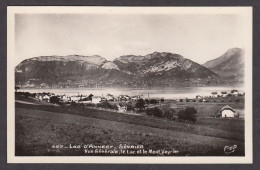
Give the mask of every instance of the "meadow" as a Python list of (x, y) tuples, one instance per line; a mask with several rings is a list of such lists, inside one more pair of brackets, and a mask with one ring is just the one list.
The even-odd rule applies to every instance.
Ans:
[(156, 118), (143, 115), (139, 116), (129, 115), (112, 112), (108, 110), (99, 110), (92, 108), (80, 108), (68, 106), (58, 106), (48, 105), (41, 103), (37, 103), (37, 105), (22, 103), (15, 103), (16, 113), (15, 125), (16, 133), (16, 155), (24, 156), (43, 155), (75, 155), (82, 156), (91, 154), (84, 153), (82, 149), (69, 149), (67, 148), (53, 149), (51, 145), (63, 144), (61, 145), (77, 144), (81, 145), (89, 143), (104, 145), (113, 145), (117, 146), (121, 144), (143, 145), (146, 149), (174, 149), (180, 151), (173, 156), (184, 156), (188, 155), (193, 156), (213, 156), (226, 155), (222, 149), (226, 146), (238, 145), (237, 151), (230, 155), (244, 156), (244, 119), (240, 118), (216, 118), (212, 116), (213, 114), (212, 108), (218, 110), (220, 106), (227, 104), (225, 103), (210, 103), (174, 102), (170, 104), (166, 101), (170, 107), (185, 107), (193, 105), (198, 109), (197, 122), (183, 122), (175, 121), (164, 118)]

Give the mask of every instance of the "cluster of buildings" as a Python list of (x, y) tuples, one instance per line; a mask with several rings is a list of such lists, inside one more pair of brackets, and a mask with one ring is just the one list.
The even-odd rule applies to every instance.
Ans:
[(231, 90), (230, 93), (229, 93), (225, 91), (219, 92), (221, 93), (216, 92), (212, 92), (210, 97), (222, 97), (233, 96), (237, 96), (241, 93), (238, 92), (238, 90)]
[(62, 95), (56, 95), (53, 93), (48, 93), (44, 92), (42, 93), (37, 93), (35, 94), (35, 98), (41, 100), (45, 100), (49, 102), (50, 102), (51, 98), (55, 96), (56, 97), (60, 99), (61, 101), (74, 102), (83, 102), (83, 104), (85, 100), (85, 103), (93, 103), (95, 104), (100, 103), (103, 101), (135, 101), (141, 98), (140, 96), (131, 96), (131, 97), (127, 95), (120, 95), (117, 97), (113, 96), (113, 95), (108, 93), (106, 96), (95, 96), (91, 94), (89, 95), (81, 95), (69, 96), (64, 94)]
[(133, 96), (131, 97), (127, 95), (120, 95), (117, 97), (113, 96), (113, 95), (108, 93), (106, 96), (95, 96), (91, 94), (87, 96), (85, 95), (80, 95), (70, 96), (63, 94), (65, 95), (56, 95), (53, 93), (37, 93), (36, 95), (35, 93), (35, 98), (41, 101), (46, 101), (52, 103), (59, 103), (67, 104), (72, 103), (72, 102), (80, 105), (93, 104), (97, 104), (110, 101), (111, 102), (115, 102), (114, 104), (116, 105), (119, 112), (126, 112), (127, 110), (127, 104), (126, 106), (127, 101), (131, 101), (140, 99), (140, 96)]
[[(72, 102), (81, 103), (91, 103), (95, 104), (99, 103), (103, 101), (107, 101), (107, 98), (98, 96), (95, 96), (91, 94), (89, 96), (79, 95), (74, 96), (70, 96), (63, 94), (65, 95), (56, 95), (53, 93), (37, 93), (35, 96), (35, 98), (40, 100), (44, 100), (48, 102), (52, 102), (52, 98), (53, 100), (54, 98), (60, 102), (61, 103), (68, 103)], [(111, 101), (111, 96), (109, 98)]]
[[(53, 93), (37, 93), (33, 96), (37, 99), (41, 101), (46, 101), (52, 103), (59, 103), (64, 104), (75, 103), (84, 105), (89, 104), (97, 104), (105, 102), (109, 102), (113, 103), (113, 105), (117, 106), (117, 110), (120, 112), (126, 112), (128, 107), (127, 105), (128, 101), (136, 101), (141, 98), (140, 96), (136, 96), (120, 95), (116, 97), (113, 95), (108, 93), (107, 95), (103, 96), (96, 96), (91, 94), (89, 95), (78, 95), (70, 96), (63, 94), (65, 95), (56, 95)], [(210, 98), (219, 97), (235, 96), (244, 95), (244, 93), (240, 94), (238, 90), (232, 90), (229, 92), (224, 91), (220, 92), (213, 92), (212, 91), (211, 96), (207, 96), (206, 98), (199, 95), (196, 96), (196, 98), (201, 100), (204, 102), (206, 102), (207, 97), (212, 97)], [(218, 114), (217, 113), (217, 117), (239, 117), (239, 114), (232, 108), (228, 105), (227, 105), (222, 108), (220, 108), (220, 110)]]
[(245, 94), (240, 94), (238, 90), (231, 90), (229, 93), (225, 91), (219, 92), (215, 92), (217, 91), (211, 92), (212, 93), (208, 96), (206, 96), (202, 97), (204, 96), (198, 95), (195, 97), (198, 99), (203, 99), (204, 97), (208, 98), (208, 97), (213, 98), (220, 97), (235, 96), (243, 95)]
[[(108, 93), (106, 96), (95, 96), (91, 94), (87, 96), (85, 95), (80, 95), (70, 96), (63, 94), (65, 95), (56, 95), (53, 93), (37, 93), (32, 96), (41, 101), (44, 101), (52, 103), (63, 104), (72, 104), (72, 103), (80, 107), (83, 106), (90, 104), (91, 107), (91, 103), (92, 104), (102, 108), (103, 106), (104, 108), (103, 104), (108, 105), (104, 103), (110, 102), (110, 106), (109, 109), (111, 107), (119, 112), (127, 112), (129, 104), (130, 103), (126, 101), (131, 101), (140, 99), (140, 96), (133, 96), (131, 97), (127, 95), (121, 95), (117, 97), (114, 96)], [(101, 104), (102, 105), (97, 105), (97, 104)]]
[(119, 95), (117, 99), (119, 101), (135, 101), (141, 98), (140, 96), (133, 96), (131, 97), (127, 95)]

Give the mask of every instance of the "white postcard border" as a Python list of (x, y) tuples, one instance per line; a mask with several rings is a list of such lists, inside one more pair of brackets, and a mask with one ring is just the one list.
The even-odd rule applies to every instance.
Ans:
[[(249, 164), (253, 162), (253, 156), (252, 113), (252, 54), (252, 7), (63, 7), (53, 6), (49, 7), (29, 6), (22, 6), (18, 7), (14, 6), (9, 6), (7, 9), (7, 48), (8, 46), (7, 53), (7, 162), (10, 163), (115, 163), (119, 164), (123, 163), (152, 164), (223, 164)], [(245, 87), (245, 91), (246, 95), (245, 100), (245, 156), (239, 157), (234, 157), (212, 156), (208, 157), (204, 156), (180, 157), (158, 157), (136, 156), (132, 157), (124, 156), (120, 157), (116, 156), (55, 156), (55, 158), (50, 156), (15, 156), (15, 127), (14, 86), (15, 50), (15, 13), (35, 14), (56, 13), (62, 13), (66, 14), (71, 13), (75, 14), (90, 13), (97, 13), (132, 14), (140, 13), (145, 14), (174, 14), (178, 13), (201, 14), (241, 14), (241, 17), (248, 17), (248, 30), (247, 34), (249, 34), (247, 41), (246, 54), (249, 58), (245, 60), (245, 70), (246, 74)]]

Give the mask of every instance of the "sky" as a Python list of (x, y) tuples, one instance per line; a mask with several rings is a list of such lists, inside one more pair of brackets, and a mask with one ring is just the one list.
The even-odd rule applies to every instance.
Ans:
[(62, 55), (99, 55), (110, 61), (123, 55), (144, 55), (156, 52), (169, 52), (179, 54), (198, 63), (202, 64), (209, 60), (216, 58), (225, 53), (228, 49), (236, 47), (245, 48), (246, 29), (245, 20), (238, 15), (232, 14), (170, 14), (15, 14), (15, 49), (16, 63), (18, 64), (25, 59), (39, 56)]

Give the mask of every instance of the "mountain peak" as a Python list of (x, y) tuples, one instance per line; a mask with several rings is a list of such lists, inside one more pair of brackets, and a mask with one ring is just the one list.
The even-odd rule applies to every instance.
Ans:
[(230, 58), (235, 57), (235, 58), (238, 57), (242, 57), (244, 54), (244, 50), (240, 48), (230, 48), (232, 49), (228, 49), (224, 54), (217, 58), (212, 60), (208, 61), (202, 65), (208, 68), (213, 68), (220, 64), (221, 63), (222, 63), (229, 60)]
[(214, 72), (218, 74), (222, 77), (228, 78), (230, 81), (234, 81), (238, 80), (239, 81), (243, 81), (244, 73), (244, 49), (238, 48), (230, 48), (232, 49), (228, 49), (224, 54), (217, 58), (209, 61), (202, 65), (212, 70)]
[(243, 49), (238, 47), (233, 47), (235, 48), (231, 48), (226, 51), (230, 52), (239, 51), (243, 51)]
[(226, 53), (223, 55), (229, 55), (229, 56), (237, 54), (237, 56), (241, 56), (244, 52), (245, 51), (241, 48), (230, 48), (232, 49), (228, 49)]
[(156, 51), (152, 53), (145, 56), (146, 59), (150, 59), (159, 57), (162, 58), (168, 57), (168, 58), (180, 60), (180, 59), (184, 59), (184, 57), (178, 54), (167, 52), (158, 52)]

